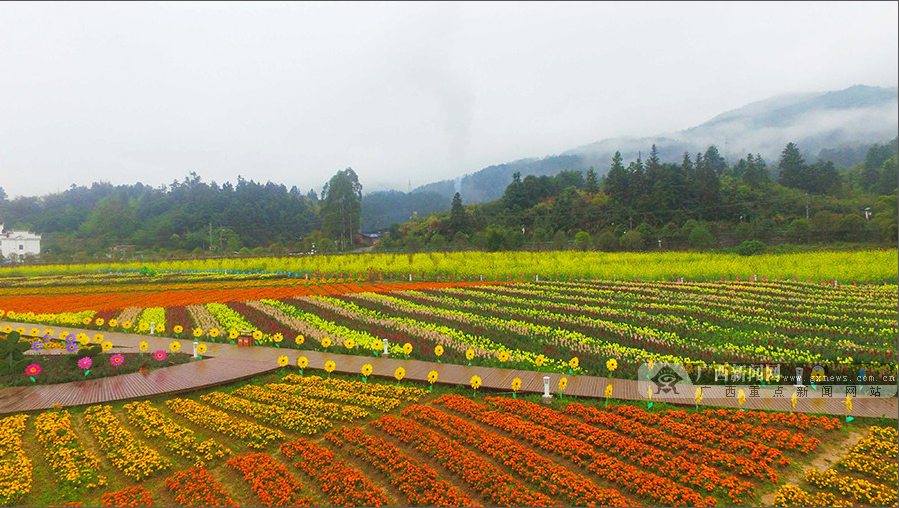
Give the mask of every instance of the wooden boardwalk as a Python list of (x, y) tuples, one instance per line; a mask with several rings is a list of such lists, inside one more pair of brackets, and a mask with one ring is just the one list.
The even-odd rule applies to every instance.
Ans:
[[(563, 376), (569, 379), (563, 395), (603, 399), (607, 386), (612, 384), (612, 399), (646, 400), (645, 387), (636, 381), (619, 379), (438, 363), (421, 361), (253, 346), (241, 347), (225, 343), (207, 343), (209, 359), (147, 372), (54, 385), (40, 385), (0, 389), (0, 414), (48, 409), (57, 404), (64, 407), (156, 396), (162, 394), (183, 392), (231, 382), (278, 369), (277, 359), (285, 354), (294, 367), (299, 357), (304, 355), (308, 360), (307, 375), (312, 370), (321, 375), (326, 361), (334, 360), (336, 372), (360, 375), (363, 364), (372, 364), (373, 376), (392, 379), (398, 366), (405, 369), (405, 380), (426, 381), (430, 371), (437, 371), (439, 384), (468, 386), (473, 375), (482, 378), (482, 388), (511, 393), (511, 381), (518, 376), (522, 381), (520, 392), (543, 393), (543, 376), (550, 376), (550, 393), (558, 395), (558, 382)], [(705, 389), (701, 406), (790, 411), (837, 415), (846, 415), (846, 407), (842, 398), (825, 398), (815, 391), (809, 390), (809, 398), (799, 398), (795, 410), (791, 406), (792, 389), (786, 389), (784, 398), (773, 398), (773, 387), (763, 388), (761, 395), (768, 389), (767, 397), (747, 398), (741, 407), (736, 397), (727, 397), (723, 385)], [(850, 416), (899, 418), (899, 400), (895, 397), (879, 398), (854, 398)], [(150, 350), (167, 349), (175, 339), (124, 333), (103, 333), (115, 346), (112, 352), (136, 352), (141, 341), (147, 341)], [(694, 405), (693, 387), (684, 390), (678, 403)], [(194, 341), (181, 339), (181, 352), (192, 353)], [(54, 327), (76, 333), (83, 332), (93, 335), (97, 331)], [(33, 327), (26, 323), (1, 322), (0, 327), (5, 325)]]

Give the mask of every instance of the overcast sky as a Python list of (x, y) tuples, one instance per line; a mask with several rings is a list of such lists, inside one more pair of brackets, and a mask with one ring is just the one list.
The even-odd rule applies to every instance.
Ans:
[(694, 126), (720, 113), (779, 94), (843, 89), (853, 85), (896, 86), (899, 67), (896, 2), (746, 3), (317, 3), (57, 3), (0, 2), (0, 185), (11, 195), (39, 195), (97, 181), (160, 186), (196, 170), (205, 181), (236, 182), (237, 176), (318, 191), (335, 172), (350, 166), (358, 173), (365, 192), (418, 185), (479, 170), (487, 165), (552, 154), (609, 137), (653, 135)]

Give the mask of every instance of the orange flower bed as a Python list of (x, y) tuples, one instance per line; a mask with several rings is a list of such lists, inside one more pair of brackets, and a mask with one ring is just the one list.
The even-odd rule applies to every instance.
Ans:
[(0, 296), (0, 309), (18, 312), (53, 313), (93, 310), (99, 311), (129, 307), (149, 308), (156, 307), (184, 306), (197, 304), (255, 300), (266, 298), (275, 299), (315, 295), (335, 295), (359, 292), (384, 292), (400, 290), (422, 290), (490, 284), (485, 282), (462, 282), (446, 283), (427, 282), (423, 283), (354, 284), (209, 289), (207, 283), (200, 288), (190, 289), (188, 284), (170, 285), (147, 285), (148, 290), (116, 292), (116, 286), (105, 286), (102, 293), (91, 294)]
[(250, 483), (250, 487), (260, 500), (263, 506), (288, 507), (303, 507), (314, 506), (312, 500), (301, 495), (302, 487), (293, 475), (288, 471), (286, 467), (274, 460), (269, 454), (252, 452), (231, 459), (227, 462), (227, 466), (243, 474), (244, 479)]

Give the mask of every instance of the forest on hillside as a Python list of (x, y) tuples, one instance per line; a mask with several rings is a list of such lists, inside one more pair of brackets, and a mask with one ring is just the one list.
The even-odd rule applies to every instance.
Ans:
[(886, 144), (876, 144), (867, 151), (864, 162), (849, 168), (839, 168), (831, 161), (806, 162), (793, 142), (785, 147), (779, 160), (770, 163), (751, 153), (729, 166), (714, 145), (695, 155), (685, 153), (681, 164), (660, 163), (654, 146), (645, 161), (638, 158), (625, 164), (618, 153), (613, 157), (608, 174), (600, 181), (592, 167), (588, 172), (564, 171), (554, 176), (514, 176), (501, 199), (490, 203), (463, 206), (463, 196), (455, 195), (451, 211), (393, 227), (383, 249), (408, 251), (476, 248), (485, 250), (560, 249), (631, 251), (736, 247), (749, 255), (777, 243), (813, 244), (854, 243), (895, 245), (897, 238), (897, 138)]
[(895, 245), (897, 228), (897, 140), (868, 149), (864, 162), (845, 169), (825, 160), (810, 163), (802, 159), (798, 147), (790, 143), (778, 162), (768, 162), (751, 153), (729, 166), (714, 145), (695, 155), (685, 154), (681, 164), (660, 163), (654, 148), (647, 159), (624, 162), (619, 155), (611, 160), (608, 174), (600, 180), (594, 171), (562, 171), (553, 176), (514, 176), (500, 201), (464, 206), (464, 196), (455, 195), (449, 212), (428, 213), (442, 206), (434, 193), (385, 193), (363, 198), (361, 184), (351, 167), (336, 173), (320, 193), (239, 178), (237, 184), (206, 182), (195, 172), (166, 186), (94, 184), (40, 197), (7, 199), (0, 187), (0, 221), (7, 229), (28, 230), (42, 234), (42, 254), (39, 263), (111, 259), (158, 259), (246, 255), (282, 255), (349, 251), (358, 247), (358, 232), (375, 229), (387, 234), (376, 248), (384, 251), (565, 249), (634, 251), (732, 247), (748, 241), (753, 252), (775, 243), (820, 244), (839, 242)]

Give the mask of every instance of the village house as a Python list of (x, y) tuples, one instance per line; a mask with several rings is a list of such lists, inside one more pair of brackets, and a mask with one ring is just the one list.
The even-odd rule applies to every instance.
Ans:
[(4, 231), (4, 225), (0, 223), (0, 259), (20, 262), (25, 260), (26, 255), (31, 254), (36, 256), (40, 254), (40, 247), (41, 235), (25, 231)]

